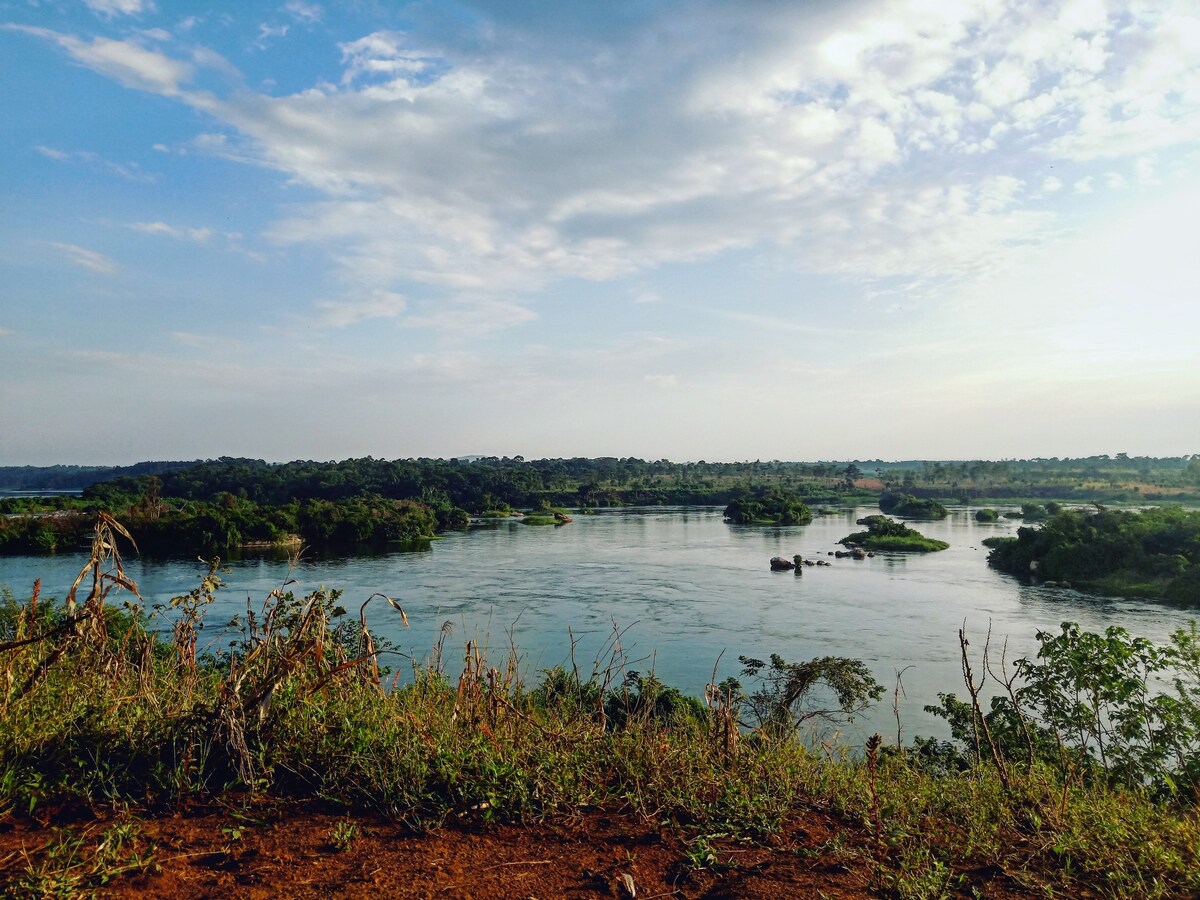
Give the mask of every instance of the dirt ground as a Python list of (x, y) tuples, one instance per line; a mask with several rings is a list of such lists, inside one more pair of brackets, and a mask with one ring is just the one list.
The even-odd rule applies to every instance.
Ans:
[[(219, 809), (138, 819), (142, 834), (156, 845), (151, 870), (119, 876), (97, 893), (105, 897), (236, 898), (315, 897), (481, 898), (638, 898), (862, 898), (880, 896), (870, 889), (871, 870), (864, 858), (844, 849), (863, 845), (866, 838), (821, 812), (808, 813), (763, 847), (746, 846), (724, 839), (689, 843), (637, 816), (593, 811), (565, 823), (510, 826), (454, 822), (430, 833), (416, 834), (397, 823), (370, 818), (335, 815), (302, 807), (279, 807), (232, 813)], [(42, 858), (58, 827), (11, 815), (0, 822), (0, 897), (34, 861)], [(975, 872), (969, 880), (986, 897), (1016, 897), (1006, 880)], [(94, 841), (113, 820), (80, 820), (68, 825), (76, 833), (87, 832)]]

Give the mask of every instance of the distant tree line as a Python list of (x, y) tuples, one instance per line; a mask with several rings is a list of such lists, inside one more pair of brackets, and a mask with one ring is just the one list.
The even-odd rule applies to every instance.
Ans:
[(38, 466), (0, 466), (0, 490), (17, 491), (80, 491), (93, 484), (122, 477), (137, 477), (151, 475), (162, 475), (168, 472), (196, 465), (197, 461), (146, 461), (127, 466), (90, 466), (68, 465)]

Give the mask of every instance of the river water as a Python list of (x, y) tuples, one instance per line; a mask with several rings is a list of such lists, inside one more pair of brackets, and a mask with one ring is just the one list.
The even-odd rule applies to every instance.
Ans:
[[(575, 662), (583, 673), (607, 664), (609, 647), (617, 632), (627, 668), (654, 673), (663, 681), (700, 697), (716, 666), (718, 679), (740, 674), (739, 654), (766, 659), (773, 652), (792, 662), (830, 654), (862, 659), (889, 689), (889, 699), (845, 730), (845, 739), (857, 741), (876, 730), (895, 737), (890, 692), (903, 669), (901, 716), (905, 736), (945, 733), (945, 726), (922, 710), (941, 690), (963, 694), (956, 632), (965, 624), (974, 651), (980, 651), (990, 625), (994, 649), (1007, 639), (1009, 660), (1036, 649), (1035, 633), (1072, 620), (1093, 631), (1116, 625), (1159, 642), (1198, 612), (1149, 602), (1106, 598), (1022, 583), (988, 568), (983, 538), (1015, 532), (1018, 523), (977, 524), (971, 508), (955, 507), (944, 521), (913, 523), (924, 535), (950, 542), (950, 549), (932, 554), (883, 553), (862, 562), (828, 556), (859, 518), (879, 511), (869, 506), (819, 516), (807, 527), (741, 527), (724, 524), (719, 508), (604, 509), (565, 526), (530, 527), (513, 520), (448, 535), (423, 552), (303, 560), (293, 569), (284, 557), (262, 556), (229, 561), (225, 588), (207, 617), (209, 642), (221, 642), (220, 625), (291, 578), (298, 594), (323, 586), (344, 589), (343, 604), (352, 611), (375, 591), (399, 599), (412, 625), (402, 630), (399, 615), (378, 600), (368, 608), (370, 626), (419, 661), (427, 661), (444, 627), (451, 631), (446, 643), (447, 670), (455, 671), (466, 639), (478, 641), (492, 664), (502, 665), (512, 638), (527, 676), (570, 660), (572, 635), (576, 642)], [(82, 554), (0, 558), (0, 581), (21, 599), (38, 576), (45, 596), (63, 597), (84, 562)], [(195, 586), (206, 565), (194, 559), (129, 559), (126, 566), (148, 604), (163, 603)], [(769, 571), (769, 558), (797, 554), (830, 560), (830, 567), (805, 567), (802, 575)]]

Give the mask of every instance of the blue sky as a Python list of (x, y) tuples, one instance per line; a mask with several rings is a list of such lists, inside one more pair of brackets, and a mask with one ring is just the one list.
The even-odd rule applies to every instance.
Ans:
[(899, 0), (892, 2), (286, 2), (209, 5), (163, 0), (0, 0), (0, 354), (0, 465), (246, 455), (271, 459), (474, 455), (621, 455), (677, 459), (958, 458), (1200, 452), (1200, 7), (1186, 2)]

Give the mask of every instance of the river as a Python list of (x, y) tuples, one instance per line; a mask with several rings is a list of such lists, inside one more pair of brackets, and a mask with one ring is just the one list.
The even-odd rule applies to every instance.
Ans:
[[(575, 662), (586, 673), (618, 631), (627, 666), (699, 696), (718, 666), (718, 678), (740, 674), (739, 654), (766, 659), (773, 652), (792, 662), (831, 654), (863, 659), (889, 690), (888, 699), (845, 731), (846, 740), (859, 741), (875, 729), (895, 737), (890, 694), (898, 671), (904, 670), (901, 716), (905, 734), (945, 734), (945, 726), (922, 710), (941, 690), (962, 693), (957, 631), (964, 625), (977, 653), (990, 625), (994, 649), (1008, 639), (1010, 660), (1036, 649), (1035, 633), (1072, 620), (1093, 631), (1116, 625), (1159, 642), (1198, 613), (1152, 602), (1097, 597), (1070, 590), (1023, 584), (986, 566), (985, 537), (1014, 533), (1018, 523), (977, 524), (970, 508), (958, 507), (943, 521), (912, 523), (925, 535), (950, 542), (950, 549), (932, 554), (883, 553), (862, 562), (828, 556), (860, 517), (879, 512), (872, 506), (821, 514), (807, 527), (740, 527), (724, 524), (719, 508), (665, 508), (602, 510), (560, 527), (531, 527), (512, 520), (450, 534), (423, 552), (303, 560), (293, 569), (284, 557), (252, 556), (227, 562), (226, 586), (208, 615), (207, 640), (219, 643), (222, 624), (292, 578), (297, 594), (324, 586), (344, 589), (343, 605), (357, 613), (358, 605), (376, 590), (400, 600), (412, 625), (402, 630), (399, 615), (379, 601), (369, 607), (371, 627), (418, 660), (427, 660), (446, 623), (451, 623), (446, 655), (453, 670), (467, 639), (479, 641), (492, 664), (502, 665), (512, 636), (527, 676), (570, 659), (571, 634), (576, 639)], [(42, 578), (44, 596), (63, 597), (85, 559), (79, 554), (0, 558), (0, 582), (24, 598), (34, 578)], [(206, 566), (195, 559), (150, 560), (131, 557), (125, 562), (148, 604), (163, 603), (195, 586)], [(832, 566), (804, 568), (802, 575), (768, 571), (771, 556), (827, 558)]]

